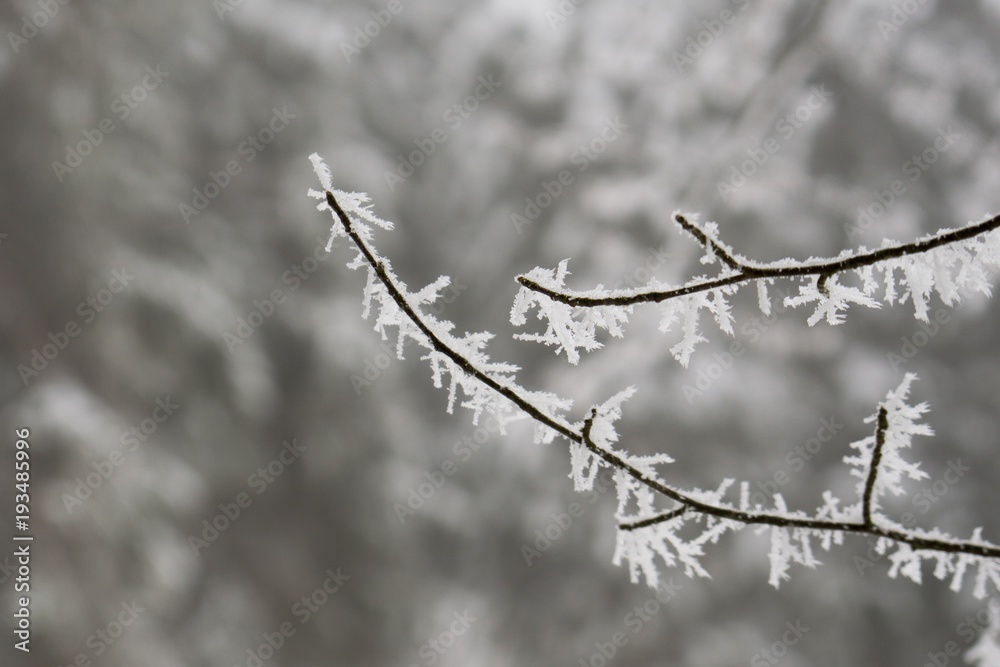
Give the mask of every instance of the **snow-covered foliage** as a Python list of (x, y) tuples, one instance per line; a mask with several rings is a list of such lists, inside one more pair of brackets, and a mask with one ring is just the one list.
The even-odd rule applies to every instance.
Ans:
[[(919, 421), (929, 406), (907, 403), (915, 375), (909, 372), (866, 422), (875, 425), (874, 433), (850, 445), (855, 452), (843, 459), (857, 479), (856, 497), (845, 502), (827, 490), (815, 513), (789, 508), (781, 493), (763, 502), (751, 502), (748, 482), (740, 483), (738, 498), (729, 497), (736, 480), (724, 479), (715, 490), (677, 488), (660, 476), (661, 467), (674, 461), (669, 455), (638, 456), (619, 448), (615, 424), (623, 415), (623, 405), (637, 390), (631, 386), (592, 408), (582, 422), (570, 423), (564, 418), (572, 403), (548, 392), (530, 391), (517, 384), (515, 365), (491, 361), (485, 349), (491, 333), (453, 334), (454, 325), (427, 311), (450, 281), (444, 276), (418, 291), (410, 291), (371, 244), (373, 227), (392, 228), (370, 211), (367, 195), (333, 190), (329, 171), (318, 155), (311, 158), (325, 191), (310, 191), (336, 218), (331, 237), (348, 236), (358, 250), (349, 267), (367, 270), (363, 317), (374, 317), (376, 330), (386, 339), (395, 328), (397, 357), (402, 358), (409, 339), (425, 352), (435, 386), (448, 388), (448, 412), (460, 397), (476, 423), (486, 413), (503, 425), (530, 415), (536, 423), (536, 441), (547, 443), (559, 436), (569, 441), (570, 475), (577, 491), (591, 491), (601, 468), (613, 471), (619, 526), (614, 563), (628, 562), (631, 579), (658, 586), (661, 565), (682, 568), (688, 577), (710, 577), (703, 561), (706, 545), (715, 543), (727, 532), (750, 526), (770, 533), (770, 584), (776, 587), (789, 578), (793, 563), (813, 569), (821, 564), (815, 553), (842, 544), (847, 533), (867, 534), (877, 538), (876, 552), (889, 557), (889, 574), (921, 583), (924, 560), (932, 561), (935, 578), (950, 578), (952, 590), (959, 591), (969, 567), (976, 570), (973, 593), (979, 598), (1000, 590), (1000, 549), (983, 539), (979, 528), (964, 542), (939, 530), (908, 529), (883, 514), (882, 498), (906, 493), (905, 481), (928, 478), (918, 463), (907, 458), (914, 435), (933, 435), (930, 427)], [(962, 290), (989, 292), (987, 264), (997, 264), (1000, 233), (992, 229), (958, 238), (943, 232), (905, 247), (885, 242), (886, 253), (845, 253), (835, 259), (752, 265), (719, 241), (714, 223), (697, 227), (693, 217), (677, 219), (707, 250), (702, 262), (725, 264), (718, 278), (699, 277), (676, 292), (656, 284), (643, 292), (605, 292), (573, 293), (567, 304), (558, 299), (568, 273), (566, 260), (553, 271), (537, 269), (525, 275), (510, 315), (514, 324), (525, 324), (526, 314), (534, 305), (549, 325), (544, 335), (521, 334), (517, 337), (557, 346), (573, 364), (579, 360), (579, 349), (597, 350), (596, 330), (603, 329), (619, 337), (633, 303), (586, 303), (587, 299), (629, 298), (653, 291), (667, 292), (650, 301), (662, 301), (664, 330), (679, 320), (684, 337), (671, 351), (685, 366), (696, 343), (703, 339), (698, 329), (699, 311), (707, 309), (724, 332), (734, 334), (728, 299), (743, 283), (757, 281), (759, 306), (765, 314), (771, 309), (765, 283), (789, 277), (804, 281), (798, 296), (786, 299), (786, 305), (818, 304), (809, 324), (822, 319), (838, 324), (849, 302), (878, 308), (876, 271), (884, 278), (884, 302), (913, 300), (917, 319), (926, 319), (928, 298), (933, 290), (948, 304), (956, 302)], [(852, 270), (861, 278), (857, 287), (840, 284), (839, 277)], [(990, 656), (991, 645), (981, 643), (975, 655)]]

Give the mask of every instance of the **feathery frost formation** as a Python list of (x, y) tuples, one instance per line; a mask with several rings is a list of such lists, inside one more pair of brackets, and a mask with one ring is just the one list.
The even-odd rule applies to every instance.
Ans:
[[(846, 502), (825, 491), (822, 505), (812, 514), (790, 508), (779, 492), (766, 505), (750, 501), (749, 483), (725, 478), (715, 490), (679, 489), (661, 477), (661, 468), (673, 461), (668, 455), (638, 456), (619, 448), (615, 423), (623, 416), (623, 404), (637, 391), (631, 386), (589, 410), (584, 420), (572, 423), (565, 418), (573, 403), (548, 392), (527, 390), (516, 382), (517, 365), (491, 361), (485, 349), (492, 333), (454, 334), (454, 325), (428, 310), (450, 283), (446, 275), (413, 292), (394, 274), (390, 263), (372, 245), (374, 228), (391, 229), (392, 225), (372, 214), (368, 195), (333, 190), (331, 173), (315, 153), (310, 157), (324, 190), (308, 192), (335, 215), (330, 241), (348, 236), (357, 252), (347, 266), (367, 272), (362, 314), (387, 341), (395, 328), (395, 354), (401, 359), (410, 340), (429, 363), (434, 386), (448, 389), (448, 413), (457, 403), (473, 412), (473, 424), (485, 417), (496, 421), (501, 432), (509, 422), (529, 417), (535, 422), (535, 442), (549, 443), (558, 436), (569, 442), (570, 472), (576, 491), (590, 491), (601, 468), (611, 468), (617, 493), (619, 529), (613, 562), (628, 563), (631, 579), (658, 586), (660, 565), (683, 568), (688, 577), (710, 577), (702, 562), (705, 545), (716, 543), (725, 533), (751, 526), (770, 533), (770, 583), (776, 587), (789, 578), (792, 564), (813, 568), (820, 564), (816, 551), (841, 544), (847, 532), (876, 536), (876, 553), (889, 556), (890, 574), (921, 583), (924, 561), (931, 561), (935, 578), (951, 580), (951, 589), (959, 591), (968, 572), (974, 570), (973, 594), (979, 598), (1000, 590), (1000, 548), (983, 540), (980, 528), (966, 541), (939, 531), (907, 528), (882, 515), (882, 498), (906, 493), (904, 481), (926, 479), (928, 474), (906, 457), (913, 435), (932, 435), (931, 429), (920, 421), (928, 405), (906, 402), (916, 376), (908, 373), (866, 422), (875, 424), (875, 433), (850, 445), (853, 453), (843, 459), (857, 480), (856, 497)], [(575, 364), (580, 352), (601, 348), (596, 336), (598, 329), (619, 337), (635, 303), (656, 302), (662, 310), (661, 330), (680, 323), (683, 339), (670, 350), (684, 366), (702, 336), (699, 330), (699, 311), (708, 310), (721, 330), (733, 336), (733, 320), (728, 298), (747, 282), (757, 281), (759, 306), (766, 315), (771, 309), (766, 285), (778, 279), (801, 280), (799, 294), (784, 301), (790, 306), (817, 304), (809, 322), (841, 323), (849, 303), (873, 307), (912, 300), (916, 317), (926, 321), (930, 296), (935, 291), (946, 304), (956, 303), (964, 289), (990, 293), (990, 265), (1000, 264), (1000, 220), (984, 221), (975, 229), (945, 231), (904, 246), (885, 241), (879, 251), (856, 250), (831, 259), (752, 264), (721, 242), (715, 223), (699, 224), (694, 217), (675, 214), (675, 220), (705, 247), (704, 264), (722, 263), (718, 277), (698, 277), (679, 289), (652, 282), (640, 290), (564, 292), (568, 261), (563, 260), (554, 271), (538, 268), (518, 278), (522, 285), (511, 310), (511, 322), (520, 327), (533, 307), (547, 324), (545, 333), (516, 336), (554, 346)], [(986, 664), (999, 648), (986, 637), (968, 654)], [(842, 275), (854, 272), (857, 286), (840, 283)]]
[(963, 293), (978, 292), (989, 295), (995, 267), (1000, 266), (1000, 231), (995, 218), (977, 224), (985, 231), (967, 238), (948, 239), (964, 231), (945, 229), (906, 245), (885, 239), (878, 250), (846, 250), (833, 259), (785, 260), (763, 264), (751, 262), (720, 242), (716, 223), (697, 223), (697, 216), (674, 213), (674, 220), (704, 246), (703, 264), (723, 264), (715, 277), (697, 276), (682, 286), (667, 286), (654, 279), (641, 289), (606, 291), (601, 286), (587, 291), (566, 291), (564, 282), (568, 272), (568, 260), (563, 260), (555, 271), (538, 268), (518, 278), (521, 285), (510, 319), (515, 326), (524, 326), (530, 308), (538, 308), (538, 317), (548, 323), (544, 334), (517, 334), (518, 338), (554, 346), (574, 364), (580, 360), (579, 350), (592, 351), (602, 346), (595, 338), (599, 328), (619, 338), (635, 303), (656, 302), (661, 310), (660, 331), (669, 332), (679, 322), (682, 339), (669, 350), (685, 368), (697, 344), (706, 340), (699, 329), (702, 310), (709, 312), (722, 332), (735, 335), (729, 298), (748, 282), (757, 282), (759, 308), (766, 317), (772, 311), (767, 287), (779, 278), (799, 281), (798, 294), (786, 297), (783, 305), (794, 307), (816, 304), (807, 322), (811, 326), (823, 320), (832, 325), (842, 324), (850, 304), (878, 308), (885, 304), (912, 302), (916, 319), (928, 323), (929, 300), (934, 292), (949, 307), (959, 302)]

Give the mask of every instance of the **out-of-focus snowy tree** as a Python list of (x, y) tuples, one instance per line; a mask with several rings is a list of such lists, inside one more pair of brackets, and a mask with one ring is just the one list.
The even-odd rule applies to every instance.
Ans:
[[(760, 575), (761, 546), (743, 533), (706, 554), (711, 583), (677, 579), (656, 598), (612, 565), (614, 504), (600, 477), (589, 497), (574, 494), (562, 450), (532, 446), (530, 431), (514, 423), (505, 437), (442, 415), (446, 395), (428, 391), (426, 366), (395, 361), (359, 317), (357, 275), (321, 253), (328, 231), (302, 196), (311, 151), (327, 156), (342, 188), (370, 192), (380, 215), (399, 224), (381, 245), (407, 283), (421, 286), (448, 272), (454, 296), (438, 313), (464, 330), (504, 331), (519, 274), (572, 256), (573, 286), (629, 284), (651, 275), (675, 284), (698, 272), (699, 247), (675, 233), (669, 213), (679, 207), (719, 222), (719, 236), (754, 260), (836, 255), (844, 248), (919, 237), (996, 211), (999, 15), (992, 3), (917, 3), (903, 13), (877, 2), (537, 3), (400, 3), (387, 22), (384, 2), (35, 3), (29, 0), (0, 7), (1, 211), (0, 282), (3, 430), (31, 426), (34, 443), (34, 650), (27, 659), (3, 643), (3, 664), (69, 664), (80, 654), (101, 665), (244, 664), (285, 620), (296, 624), (269, 664), (324, 665), (333, 657), (361, 664), (589, 663), (618, 631), (628, 639), (612, 659), (617, 665), (747, 663), (779, 645), (784, 663), (921, 664), (951, 642), (970, 650), (988, 625), (981, 603), (933, 581), (921, 587), (899, 585), (868, 544), (844, 545), (873, 568), (833, 556), (774, 591)], [(929, 335), (903, 307), (854, 313), (842, 327), (809, 328), (795, 309), (760, 318), (755, 295), (733, 305), (743, 352), (714, 380), (732, 340), (711, 335), (681, 372), (651, 317), (636, 314), (627, 337), (572, 369), (540, 347), (501, 336), (491, 342), (492, 356), (524, 366), (523, 382), (588, 405), (631, 383), (640, 388), (616, 428), (634, 454), (671, 453), (676, 474), (693, 488), (727, 477), (759, 480), (761, 494), (778, 487), (791, 506), (817, 506), (816, 488), (854, 491), (842, 474), (849, 443), (871, 435), (860, 419), (911, 371), (937, 436), (914, 445), (934, 483), (952, 461), (975, 470), (946, 488), (919, 485), (886, 507), (955, 534), (997, 536), (993, 489), (1000, 386), (995, 344), (999, 319), (992, 303), (970, 295)], [(197, 554), (189, 541), (242, 492), (254, 500), (229, 527)], [(82, 331), (27, 383), (17, 371), (72, 319)], [(350, 577), (304, 625), (290, 610), (339, 567)], [(99, 657), (87, 640), (134, 600), (145, 610)], [(258, 496), (248, 478), (281, 455), (291, 438), (306, 449)], [(125, 461), (71, 512), (65, 498), (117, 450)], [(115, 270), (135, 278), (89, 323), (76, 309), (108, 286)], [(53, 170), (105, 117), (115, 125), (70, 174)], [(133, 448), (124, 437), (168, 399), (180, 407)], [(119, 101), (158, 66), (169, 74), (122, 118)], [(957, 137), (915, 181), (905, 164), (933, 146), (942, 133)], [(275, 288), (286, 298), (244, 339), (238, 325), (264, 310)], [(807, 461), (795, 448), (830, 433), (822, 425), (841, 425)], [(547, 533), (559, 536), (530, 564), (522, 553)], [(25, 34), (43, 4), (54, 9), (24, 44), (8, 36)], [(420, 145), (434, 147), (402, 182), (396, 180)], [(780, 144), (763, 164), (742, 168), (770, 139)], [(566, 530), (553, 522), (575, 502), (585, 508)], [(463, 631), (443, 653), (434, 648), (453, 625)], [(0, 581), (2, 606), (12, 607), (13, 586)]]

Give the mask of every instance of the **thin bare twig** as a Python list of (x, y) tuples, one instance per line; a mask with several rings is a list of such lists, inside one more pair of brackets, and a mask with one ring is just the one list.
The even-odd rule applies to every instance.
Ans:
[(872, 511), (872, 498), (881, 460), (888, 429), (888, 412), (885, 405), (881, 405), (877, 417), (877, 426), (875, 442), (863, 496), (863, 520), (865, 525), (874, 526)]
[(693, 236), (704, 246), (710, 248), (726, 265), (735, 270), (747, 271), (752, 269), (739, 261), (730, 253), (728, 249), (709, 237), (703, 230), (688, 220), (683, 214), (677, 213), (674, 217), (676, 222), (685, 230)]

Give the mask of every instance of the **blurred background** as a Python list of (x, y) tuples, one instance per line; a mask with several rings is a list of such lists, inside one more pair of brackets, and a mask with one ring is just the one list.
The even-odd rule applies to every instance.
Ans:
[(3, 445), (0, 514), (5, 539), (14, 529), (14, 429), (31, 430), (32, 653), (13, 650), (13, 541), (2, 547), (0, 664), (194, 667), (214, 665), (922, 665), (952, 641), (964, 652), (981, 630), (986, 603), (927, 576), (923, 587), (891, 578), (864, 538), (850, 537), (814, 571), (797, 568), (778, 591), (767, 586), (767, 537), (746, 529), (709, 549), (710, 581), (664, 570), (674, 588), (655, 592), (614, 565), (614, 494), (574, 494), (564, 445), (535, 446), (525, 425), (502, 437), (445, 410), (446, 399), (413, 349), (402, 362), (360, 316), (364, 275), (345, 268), (354, 253), (343, 244), (324, 253), (331, 220), (305, 193), (318, 185), (307, 158), (315, 150), (329, 162), (337, 187), (371, 193), (375, 213), (399, 225), (376, 242), (414, 288), (447, 273), (455, 286), (434, 311), (463, 329), (493, 331), (492, 358), (522, 365), (521, 383), (575, 399), (574, 417), (630, 384), (639, 387), (620, 424), (624, 448), (674, 455), (668, 478), (679, 487), (714, 487), (727, 475), (811, 511), (827, 488), (850, 501), (855, 485), (841, 461), (880, 399), (911, 371), (937, 437), (918, 439), (912, 452), (930, 476), (890, 509), (920, 525), (1000, 541), (996, 491), (1000, 395), (1000, 308), (975, 294), (953, 309), (931, 305), (938, 327), (920, 326), (909, 305), (852, 311), (845, 325), (807, 327), (805, 309), (762, 318), (752, 289), (736, 299), (736, 338), (746, 351), (727, 360), (732, 340), (711, 325), (686, 371), (672, 359), (654, 310), (637, 310), (626, 335), (572, 367), (545, 347), (513, 340), (508, 319), (517, 273), (571, 258), (572, 287), (686, 280), (705, 271), (698, 248), (669, 221), (677, 207), (719, 222), (721, 237), (755, 260), (815, 257), (966, 224), (1000, 211), (1000, 6), (991, 2), (610, 2), (606, 0), (352, 1), (77, 2), (25, 0), (0, 5), (0, 421)]

